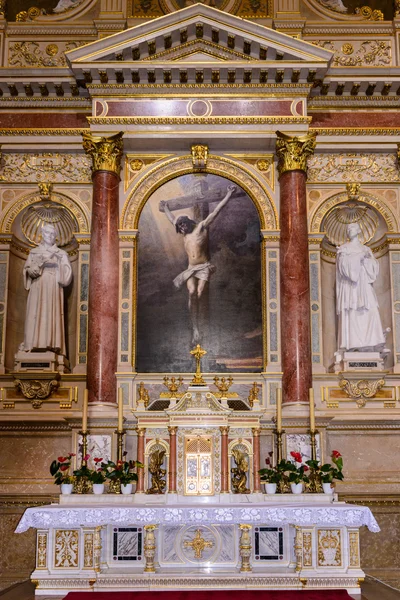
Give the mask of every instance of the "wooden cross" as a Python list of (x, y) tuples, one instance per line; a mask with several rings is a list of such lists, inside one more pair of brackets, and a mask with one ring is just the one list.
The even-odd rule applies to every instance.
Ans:
[(191, 542), (184, 542), (184, 547), (191, 547), (194, 551), (196, 558), (201, 559), (204, 548), (213, 548), (213, 541), (206, 541), (203, 537), (202, 539), (200, 528), (196, 532), (195, 536)]

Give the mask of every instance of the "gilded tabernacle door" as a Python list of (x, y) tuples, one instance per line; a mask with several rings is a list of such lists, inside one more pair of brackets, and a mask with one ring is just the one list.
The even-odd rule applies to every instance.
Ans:
[(212, 439), (208, 436), (185, 437), (185, 495), (214, 495), (213, 482), (213, 464)]

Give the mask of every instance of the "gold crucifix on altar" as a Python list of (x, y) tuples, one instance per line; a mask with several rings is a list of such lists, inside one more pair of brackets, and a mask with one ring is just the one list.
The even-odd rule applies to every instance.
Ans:
[(194, 349), (190, 351), (190, 354), (194, 356), (196, 360), (196, 372), (191, 382), (192, 385), (207, 385), (203, 377), (202, 378), (201, 367), (201, 359), (208, 353), (203, 349), (201, 347), (199, 343)]
[(195, 558), (202, 559), (202, 554), (205, 548), (213, 548), (213, 541), (206, 541), (201, 535), (201, 530), (197, 528), (195, 536), (191, 542), (185, 541), (184, 544), (184, 548), (191, 547), (195, 554)]

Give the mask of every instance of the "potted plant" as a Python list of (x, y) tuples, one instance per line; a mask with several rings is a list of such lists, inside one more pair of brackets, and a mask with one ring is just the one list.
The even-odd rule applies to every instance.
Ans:
[(320, 474), (323, 487), (324, 493), (329, 494), (333, 494), (333, 481), (338, 480), (342, 481), (344, 478), (342, 471), (343, 466), (343, 462), (342, 455), (337, 450), (333, 450), (331, 454), (331, 458), (333, 465), (329, 463), (324, 464), (320, 468)]
[(71, 494), (73, 490), (74, 480), (74, 476), (70, 474), (71, 460), (75, 455), (74, 453), (70, 453), (66, 456), (61, 456), (52, 462), (50, 466), (50, 473), (55, 479), (54, 483), (57, 485), (60, 485), (61, 493), (64, 494)]
[(293, 462), (288, 460), (285, 466), (285, 471), (288, 472), (288, 478), (291, 488), (292, 494), (301, 494), (303, 490), (303, 483), (308, 483), (309, 479), (306, 473), (309, 470), (309, 466), (306, 464), (302, 464), (302, 455), (298, 452), (292, 451), (290, 454), (293, 459)]
[(280, 472), (279, 465), (273, 466), (271, 461), (272, 459), (273, 452), (271, 451), (268, 456), (265, 460), (267, 467), (259, 470), (260, 478), (261, 483), (265, 484), (266, 492), (268, 494), (276, 494), (277, 485), (282, 479), (282, 473)]
[[(134, 460), (119, 460), (115, 463), (109, 460), (107, 463), (102, 463), (102, 467), (106, 472), (106, 478), (115, 485), (119, 483), (121, 487), (121, 492), (124, 494), (132, 494), (133, 482), (137, 482), (138, 476), (134, 469), (143, 468), (143, 464)], [(125, 451), (123, 457), (126, 457), (127, 453)]]
[(106, 479), (106, 472), (103, 466), (103, 458), (94, 458), (93, 460), (95, 464), (95, 469), (91, 470), (90, 479), (93, 485), (93, 493), (96, 495), (103, 494), (104, 490), (104, 486)]

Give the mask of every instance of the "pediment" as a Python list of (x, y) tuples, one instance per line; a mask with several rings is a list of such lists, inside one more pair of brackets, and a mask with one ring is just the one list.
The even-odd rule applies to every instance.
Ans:
[(168, 64), (177, 62), (198, 68), (228, 63), (232, 65), (247, 63), (253, 68), (270, 70), (270, 74), (280, 70), (291, 69), (288, 81), (293, 80), (293, 71), (297, 73), (293, 82), (306, 81), (310, 70), (314, 72), (314, 77), (323, 78), (334, 53), (330, 51), (256, 23), (250, 22), (202, 4), (196, 4), (73, 50), (66, 55), (77, 79), (84, 79), (89, 84), (98, 80), (103, 83), (118, 81), (118, 77), (114, 73), (119, 72), (120, 81), (129, 77), (133, 69), (168, 69)]
[(166, 411), (169, 414), (178, 414), (182, 413), (191, 414), (209, 414), (216, 413), (229, 415), (232, 411), (222, 406), (216, 397), (205, 387), (203, 392), (200, 387), (199, 389), (189, 388), (188, 393), (187, 391), (176, 405), (176, 406)]

